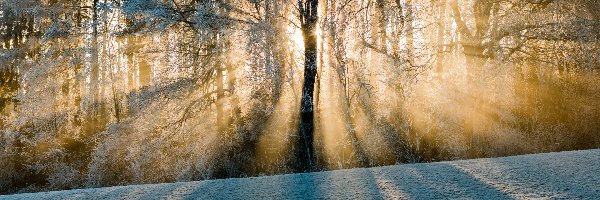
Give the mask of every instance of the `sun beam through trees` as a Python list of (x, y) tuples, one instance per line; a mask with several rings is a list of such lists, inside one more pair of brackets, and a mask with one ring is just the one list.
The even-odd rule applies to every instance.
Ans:
[(593, 0), (301, 0), (293, 1), (255, 0), (0, 0), (0, 194), (145, 183), (154, 183), (265, 175), (511, 155), (600, 147), (600, 2)]

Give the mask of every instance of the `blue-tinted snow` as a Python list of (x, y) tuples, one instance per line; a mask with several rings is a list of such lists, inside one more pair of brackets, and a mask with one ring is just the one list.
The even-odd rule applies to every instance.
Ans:
[(539, 154), (509, 157), (420, 164), (410, 164), (373, 168), (354, 169), (306, 174), (297, 174), (239, 179), (211, 180), (205, 181), (125, 186), (13, 195), (14, 196), (0, 196), (0, 199), (406, 199), (437, 199), (444, 198), (457, 199), (529, 199), (533, 198), (570, 199), (600, 199), (600, 150), (590, 150)]

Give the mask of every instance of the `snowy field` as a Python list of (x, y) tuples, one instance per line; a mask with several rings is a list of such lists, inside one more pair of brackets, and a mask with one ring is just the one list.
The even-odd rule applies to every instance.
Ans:
[(600, 149), (590, 150), (539, 154), (499, 158), (468, 160), (422, 164), (410, 164), (373, 168), (344, 170), (306, 174), (296, 174), (251, 178), (202, 181), (100, 188), (0, 196), (0, 199), (214, 199), (354, 199), (437, 199), (444, 198), (457, 199), (529, 199), (533, 198), (552, 199), (600, 199)]

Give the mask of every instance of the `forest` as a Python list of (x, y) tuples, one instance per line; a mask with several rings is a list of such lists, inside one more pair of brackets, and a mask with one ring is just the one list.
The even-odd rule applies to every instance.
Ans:
[(6, 194), (123, 185), (257, 176), (501, 156), (583, 149), (600, 148), (600, 1), (594, 0), (0, 0), (0, 194)]

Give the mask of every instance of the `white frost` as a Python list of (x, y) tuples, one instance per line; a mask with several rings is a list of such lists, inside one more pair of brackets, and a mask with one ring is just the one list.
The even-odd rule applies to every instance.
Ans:
[(424, 164), (410, 164), (372, 168), (354, 169), (304, 174), (296, 174), (238, 179), (210, 180), (206, 181), (124, 186), (103, 188), (85, 189), (39, 193), (22, 194), (7, 196), (0, 196), (0, 199), (216, 199), (364, 199), (437, 199), (444, 198), (457, 199), (529, 199), (533, 198), (570, 199), (600, 199), (600, 149), (539, 154), (509, 157), (444, 162)]

